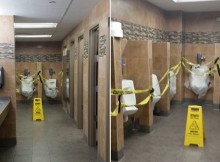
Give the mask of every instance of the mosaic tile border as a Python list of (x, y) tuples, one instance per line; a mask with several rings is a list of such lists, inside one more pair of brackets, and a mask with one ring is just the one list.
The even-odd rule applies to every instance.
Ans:
[(107, 36), (105, 35), (103, 35), (99, 37), (99, 57), (103, 57), (103, 56), (107, 55)]
[(83, 58), (86, 59), (89, 57), (89, 45), (87, 41), (85, 41), (84, 46), (84, 51)]
[(14, 49), (15, 45), (12, 43), (0, 43), (0, 59), (15, 59), (15, 54)]
[(16, 60), (16, 62), (61, 62), (62, 60), (62, 55), (60, 54), (61, 55), (57, 54), (53, 54), (55, 55), (17, 55), (15, 56)]
[(162, 42), (181, 43), (201, 44), (209, 44), (220, 43), (220, 31), (218, 32), (179, 32), (173, 31), (169, 32), (158, 29), (153, 28), (140, 25), (125, 21), (121, 20), (118, 20), (113, 18), (112, 20), (121, 22), (124, 35), (124, 38), (128, 40), (151, 40), (154, 42)]
[(200, 43), (201, 44), (209, 44), (220, 43), (220, 32), (188, 32), (184, 33), (184, 43), (189, 43), (196, 44)]
[(76, 47), (74, 47), (73, 52), (73, 58), (74, 60), (78, 60), (78, 48)]

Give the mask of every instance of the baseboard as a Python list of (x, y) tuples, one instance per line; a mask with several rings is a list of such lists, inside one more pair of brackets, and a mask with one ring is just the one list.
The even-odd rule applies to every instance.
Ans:
[(169, 104), (174, 105), (179, 105), (184, 103), (184, 101), (175, 100), (171, 100), (171, 103)]
[(160, 116), (169, 116), (170, 115), (170, 111), (164, 111), (160, 110)]
[(15, 136), (14, 138), (8, 138), (0, 139), (0, 147), (11, 147), (16, 145), (17, 144), (17, 140)]
[(33, 100), (29, 99), (31, 100), (16, 100), (16, 103), (20, 104), (18, 103), (23, 104), (32, 104), (33, 102)]
[(108, 162), (106, 161), (98, 154), (97, 158), (97, 162)]
[(140, 123), (139, 128), (139, 130), (140, 132), (149, 133), (153, 130), (153, 126), (149, 126), (141, 125)]
[(121, 151), (113, 151), (112, 149), (111, 154), (111, 160), (118, 161), (124, 156), (124, 149), (119, 150)]
[[(62, 104), (61, 100), (57, 100), (53, 99), (55, 100), (43, 100), (42, 103), (45, 104), (43, 103), (48, 104)], [(33, 102), (33, 100), (31, 99), (29, 100), (18, 100), (15, 102), (22, 104), (32, 104)]]
[(213, 101), (211, 100), (207, 100), (197, 99), (193, 99), (185, 98), (184, 101), (184, 103), (189, 105), (189, 104), (193, 105), (206, 106), (212, 106), (214, 108), (219, 108), (220, 105), (218, 104), (213, 104)]

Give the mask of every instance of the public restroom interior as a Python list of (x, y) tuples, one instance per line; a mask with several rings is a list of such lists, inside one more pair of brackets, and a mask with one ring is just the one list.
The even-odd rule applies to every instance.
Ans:
[[(109, 120), (110, 116), (109, 107), (109, 82), (110, 51), (109, 32), (110, 2), (106, 0), (40, 0), (36, 1), (32, 0), (21, 0), (17, 1), (9, 0), (4, 0), (0, 2), (0, 63), (4, 70), (4, 82), (0, 92), (1, 99), (0, 130), (0, 162), (33, 162), (37, 161), (48, 162), (64, 162), (77, 161), (81, 162), (94, 161), (106, 162), (110, 160), (109, 136)], [(43, 112), (34, 109), (34, 98), (42, 98)], [(36, 113), (44, 114), (44, 121), (41, 117), (36, 121), (31, 120)], [(26, 83), (28, 77), (33, 77), (33, 81)], [(48, 23), (54, 23), (48, 28)], [(31, 90), (27, 88), (31, 84)]]
[[(111, 159), (114, 161), (126, 162), (141, 161), (157, 162), (155, 161), (172, 162), (176, 161), (181, 162), (191, 161), (202, 162), (215, 162), (219, 161), (219, 113), (219, 75), (217, 71), (210, 76), (211, 84), (205, 96), (198, 99), (197, 95), (189, 89), (184, 86), (185, 82), (189, 80), (192, 73), (186, 69), (190, 70), (192, 65), (183, 66), (183, 58), (197, 65), (197, 54), (201, 54), (206, 59), (201, 63), (205, 66), (208, 62), (208, 68), (215, 68), (214, 60), (219, 57), (220, 43), (219, 37), (220, 27), (220, 1), (199, 1), (187, 0), (183, 1), (163, 0), (111, 0), (111, 20), (113, 28), (122, 28), (123, 34), (113, 31), (111, 39), (111, 89), (136, 90), (144, 90), (149, 89), (149, 91), (142, 93), (119, 95), (111, 95), (111, 109), (112, 113), (111, 122)], [(197, 147), (197, 145), (186, 147), (184, 141), (188, 105), (202, 105), (203, 113), (205, 139), (203, 148)], [(169, 83), (170, 74), (164, 76), (167, 70), (175, 66), (176, 68), (171, 69), (174, 73), (180, 70), (176, 78), (175, 88), (176, 92), (174, 96), (169, 87), (162, 96), (156, 96), (163, 93)], [(147, 104), (120, 108), (123, 104), (134, 105), (146, 100), (151, 93), (153, 95)], [(158, 85), (158, 82), (162, 77), (163, 79)]]

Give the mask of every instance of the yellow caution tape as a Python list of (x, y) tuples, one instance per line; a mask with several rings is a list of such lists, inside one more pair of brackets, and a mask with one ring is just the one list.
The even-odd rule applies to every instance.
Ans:
[[(34, 74), (31, 76), (29, 76), (36, 79), (33, 79), (33, 81), (32, 81), (35, 84), (36, 82), (38, 82), (38, 77), (35, 76), (39, 76), (37, 74)], [(21, 77), (27, 77), (27, 76), (22, 75), (18, 73), (16, 74), (16, 77), (19, 80), (19, 82), (22, 82), (22, 80), (20, 79)], [(36, 77), (36, 78), (35, 77)]]
[[(182, 57), (182, 60), (188, 64), (192, 66), (194, 65), (198, 65), (197, 64), (193, 63), (186, 59), (187, 58)], [(215, 60), (216, 59), (212, 60), (202, 65), (210, 66), (208, 65), (212, 64)]]
[[(142, 106), (148, 104), (148, 103), (150, 100), (152, 96), (151, 93), (149, 96), (139, 103), (134, 105), (128, 105), (121, 103), (121, 107), (120, 108), (128, 107), (133, 106)], [(111, 114), (111, 116), (117, 116), (119, 111), (119, 106), (118, 103), (115, 109)]]
[(20, 93), (20, 91), (17, 87), (16, 89), (16, 93)]
[(150, 89), (140, 90), (128, 90), (116, 89), (112, 89), (111, 91), (111, 95), (117, 95), (130, 94), (137, 93), (135, 94), (148, 92), (150, 91)]
[[(170, 85), (170, 79), (177, 76), (178, 75), (180, 71), (182, 66), (189, 72), (195, 74), (192, 70), (186, 67), (186, 64), (191, 65), (189, 66), (197, 65), (187, 60), (186, 58), (182, 57), (181, 61), (176, 65), (168, 69), (161, 78), (158, 83), (159, 84), (166, 78), (170, 71), (175, 71), (174, 75), (173, 75), (167, 79), (167, 83), (166, 83), (165, 87), (162, 92), (159, 96), (163, 96), (167, 91)], [(138, 90), (128, 90), (116, 89), (112, 89), (111, 91), (111, 95), (120, 95), (136, 93), (143, 93), (148, 92), (152, 89)], [(122, 103), (120, 108), (122, 108), (132, 106), (141, 106), (147, 104), (153, 96), (156, 97), (152, 94), (148, 94), (150, 95), (141, 102), (135, 105), (126, 105)], [(118, 116), (119, 107), (118, 103), (115, 109), (111, 114), (111, 116)], [(205, 75), (209, 75), (214, 73), (218, 70), (217, 69), (216, 67), (211, 70), (203, 74)], [(214, 61), (212, 60), (205, 64), (203, 64), (207, 66), (209, 65)], [(217, 63), (220, 67), (220, 61), (219, 61)]]
[[(169, 79), (168, 77), (167, 83), (164, 89), (160, 95), (158, 96), (163, 96), (166, 92), (168, 89), (170, 85), (170, 79), (173, 77), (177, 76), (181, 68), (181, 62), (178, 63), (178, 64), (172, 67), (169, 70), (168, 69), (160, 80), (160, 82), (168, 75), (171, 70), (174, 71), (176, 71), (173, 76), (172, 75)], [(119, 89), (113, 89), (111, 93), (113, 94), (111, 95), (117, 95), (115, 94), (120, 95), (126, 94), (137, 93), (135, 92), (140, 93), (149, 92), (150, 90), (151, 89), (141, 90), (134, 90), (128, 91)], [(144, 99), (144, 100), (139, 103), (135, 105), (127, 105), (123, 103), (122, 102), (120, 108), (128, 107), (133, 106), (142, 106), (148, 104), (148, 103), (152, 97), (153, 95), (154, 94), (149, 94), (147, 98)], [(118, 114), (119, 109), (119, 105), (117, 104), (116, 108), (114, 110), (111, 114), (111, 116), (117, 116)], [(113, 91), (115, 90), (115, 92)]]
[(63, 84), (63, 71), (61, 71), (59, 72), (60, 78), (60, 85), (62, 88)]
[(217, 70), (216, 67), (211, 70), (206, 72), (202, 74), (201, 75), (194, 72), (190, 69), (186, 67), (185, 63), (183, 61), (182, 64), (184, 67), (188, 72), (199, 76), (210, 75), (214, 74)]
[(182, 57), (182, 62), (184, 62), (190, 65), (190, 66), (197, 65), (187, 60), (186, 58)]
[(204, 64), (204, 65), (208, 66), (214, 62), (216, 60), (212, 60), (208, 62)]
[(43, 83), (47, 80), (45, 79), (47, 78), (43, 77), (42, 73), (41, 75), (39, 75), (40, 78)]

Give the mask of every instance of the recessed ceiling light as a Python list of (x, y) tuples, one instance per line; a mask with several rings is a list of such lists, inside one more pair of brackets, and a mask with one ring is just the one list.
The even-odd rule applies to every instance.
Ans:
[(52, 4), (56, 3), (56, 1), (49, 1), (50, 4)]
[(58, 23), (14, 23), (14, 27), (17, 28), (56, 28), (57, 24)]
[(176, 3), (180, 3), (189, 2), (206, 2), (215, 1), (219, 1), (217, 0), (172, 0)]
[(48, 38), (52, 37), (52, 35), (15, 35), (15, 38)]

